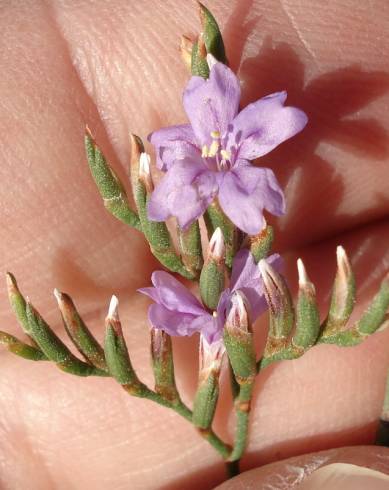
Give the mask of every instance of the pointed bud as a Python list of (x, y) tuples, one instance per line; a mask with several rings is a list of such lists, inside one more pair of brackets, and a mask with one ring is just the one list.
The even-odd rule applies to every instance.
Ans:
[(65, 328), (70, 338), (78, 350), (89, 363), (103, 370), (107, 368), (104, 355), (104, 352), (102, 348), (86, 326), (78, 312), (70, 296), (55, 289), (54, 291), (54, 295), (57, 301), (61, 313)]
[(154, 189), (151, 173), (150, 166), (150, 155), (144, 152), (142, 152), (140, 156), (139, 165), (139, 179), (143, 184), (146, 190), (147, 194), (151, 194)]
[(136, 202), (136, 195), (137, 197), (139, 176), (140, 158), (141, 154), (145, 151), (143, 143), (140, 137), (134, 134), (130, 133), (130, 160), (129, 171), (131, 183), (133, 197)]
[(274, 237), (274, 232), (273, 227), (267, 225), (265, 220), (265, 225), (261, 232), (254, 236), (249, 236), (248, 239), (250, 251), (254, 257), (254, 258), (257, 263), (262, 259), (266, 258), (269, 254), (273, 243)]
[(355, 301), (355, 280), (348, 257), (343, 247), (338, 246), (336, 251), (337, 259), (337, 271), (333, 287), (329, 312), (328, 316), (324, 323), (322, 336), (325, 337), (333, 335), (346, 327), (347, 322), (350, 317), (354, 307)]
[(356, 330), (362, 335), (370, 335), (379, 329), (387, 319), (387, 314), (389, 306), (389, 275), (388, 273), (381, 283), (379, 291), (374, 297), (367, 309), (355, 326)]
[(105, 321), (106, 328), (105, 343), (104, 349), (106, 361), (110, 374), (121, 384), (134, 389), (140, 384), (131, 363), (126, 343), (123, 334), (118, 312), (118, 300), (116, 296), (112, 296), (109, 307), (108, 314)]
[(225, 246), (223, 234), (220, 228), (217, 228), (213, 234), (209, 243), (208, 252), (206, 260), (200, 276), (200, 292), (203, 303), (211, 310), (216, 310), (220, 295), (223, 291), (225, 286), (225, 275), (226, 271), (225, 264)]
[(226, 64), (227, 62), (224, 45), (221, 33), (215, 18), (212, 14), (203, 4), (199, 2), (200, 14), (200, 18), (206, 50), (206, 52), (212, 55), (219, 61)]
[(239, 384), (249, 383), (254, 379), (256, 371), (256, 356), (253, 341), (253, 337), (248, 304), (247, 299), (241, 291), (235, 291), (231, 296), (230, 304), (227, 313), (227, 317), (223, 335), (224, 343), (235, 377)]
[(155, 391), (159, 394), (166, 400), (174, 404), (176, 402), (180, 399), (175, 383), (174, 368), (172, 345), (171, 338), (167, 333), (160, 329), (151, 328), (151, 353), (152, 365), (155, 381)]
[(263, 279), (265, 296), (269, 307), (270, 324), (267, 345), (265, 351), (266, 356), (271, 355), (273, 351), (284, 345), (294, 325), (294, 311), (293, 304), (290, 292), (283, 277), (271, 266), (263, 258), (258, 265)]
[(177, 231), (179, 248), (182, 261), (186, 269), (192, 274), (194, 278), (197, 278), (203, 266), (203, 257), (199, 222), (195, 221), (187, 230), (183, 230), (178, 227)]
[(17, 319), (24, 332), (28, 335), (30, 334), (30, 329), (27, 317), (26, 310), (26, 302), (18, 287), (15, 277), (9, 272), (7, 272), (6, 275), (7, 288), (9, 300), (11, 307), (14, 312)]
[(43, 352), (39, 349), (33, 346), (24, 343), (15, 337), (5, 332), (0, 331), (0, 345), (3, 345), (10, 352), (20, 357), (30, 360), (36, 361), (47, 360), (47, 358)]
[(298, 259), (297, 264), (299, 279), (299, 290), (297, 303), (296, 322), (296, 330), (292, 342), (295, 347), (305, 350), (315, 344), (319, 334), (320, 328), (320, 321), (318, 308), (316, 300), (316, 294), (314, 285), (309, 279), (304, 265), (301, 259)]
[(225, 350), (222, 340), (217, 341), (209, 344), (202, 334), (200, 338), (199, 363), (199, 381), (197, 390), (194, 401), (193, 410), (193, 415), (192, 420), (194, 425), (200, 429), (209, 429), (212, 424), (219, 395), (219, 378), (223, 356), (224, 356)]
[(106, 160), (103, 154), (91, 135), (89, 128), (86, 128), (85, 139), (85, 145), (88, 163), (94, 180), (104, 203), (105, 208), (118, 219), (131, 226), (139, 229), (139, 219), (135, 212), (130, 207), (125, 190), (123, 185), (115, 173)]
[(183, 35), (181, 38), (180, 46), (179, 48), (182, 59), (185, 65), (190, 72), (191, 69), (191, 64), (193, 45), (193, 41), (189, 38), (188, 37)]
[(71, 374), (79, 376), (85, 376), (94, 375), (105, 376), (106, 373), (88, 364), (83, 362), (73, 355), (66, 345), (60, 339), (53, 331), (38, 312), (27, 299), (26, 306), (26, 312), (31, 335), (41, 350), (46, 356), (50, 360), (57, 364), (60, 369)]

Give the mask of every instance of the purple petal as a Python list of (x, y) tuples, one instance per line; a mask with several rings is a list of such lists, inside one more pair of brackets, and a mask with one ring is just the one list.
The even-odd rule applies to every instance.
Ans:
[(199, 332), (204, 336), (209, 344), (211, 344), (221, 339), (222, 332), (223, 326), (221, 328), (216, 318), (211, 315), (207, 313), (207, 314), (197, 318), (197, 320), (192, 325), (197, 327)]
[[(256, 320), (261, 313), (267, 309), (267, 305), (264, 297), (263, 282), (261, 274), (252, 254), (246, 249), (242, 249), (235, 256), (232, 267), (231, 284), (231, 291), (241, 290), (244, 293), (248, 300), (250, 305), (252, 323)], [(266, 259), (267, 262), (278, 270), (281, 268), (282, 260), (278, 254), (273, 254)]]
[(285, 211), (285, 205), (283, 193), (279, 186), (274, 174), (271, 169), (263, 168), (256, 168), (252, 166), (240, 166), (225, 174), (219, 190), (219, 202), (224, 212), (238, 228), (251, 235), (258, 234), (263, 227), (263, 209), (267, 209), (271, 213), (275, 215), (282, 215)]
[[(194, 295), (180, 282), (170, 274), (164, 271), (155, 271), (152, 275), (152, 282), (158, 292), (156, 296), (158, 299), (151, 298), (158, 302), (170, 310), (185, 313), (189, 313), (195, 315), (203, 315), (205, 311), (203, 307)], [(148, 296), (152, 297), (147, 291)], [(147, 289), (154, 289), (152, 288), (144, 288)]]
[(227, 147), (230, 151), (232, 147), (238, 147), (238, 157), (244, 159), (252, 160), (266, 154), (284, 141), (290, 138), (302, 130), (305, 126), (308, 120), (306, 114), (302, 111), (296, 108), (283, 106), (287, 96), (286, 92), (279, 92), (263, 98), (254, 103), (248, 105), (238, 114), (232, 123), (228, 140)]
[(229, 125), (233, 120), (238, 112), (240, 97), (240, 88), (239, 81), (234, 73), (228, 67), (221, 63), (217, 63), (211, 68), (209, 79), (205, 80), (200, 77), (192, 77), (187, 86), (184, 92), (183, 101), (185, 110), (189, 119), (198, 142), (201, 146), (211, 144), (211, 131), (219, 131), (221, 136), (227, 131)]
[(163, 330), (170, 335), (175, 336), (189, 336), (198, 331), (198, 327), (196, 323), (198, 316), (185, 313), (174, 312), (161, 305), (153, 304), (149, 308), (148, 313), (149, 321), (154, 328), (162, 329)]
[(228, 308), (231, 296), (231, 290), (226, 288), (220, 296), (217, 308), (217, 318), (216, 316), (219, 331), (222, 332), (223, 330), (226, 319), (226, 315), (227, 309)]
[(157, 221), (164, 221), (172, 216), (176, 217), (181, 228), (185, 229), (194, 221), (202, 215), (217, 193), (218, 187), (218, 181), (217, 174), (208, 170), (203, 163), (202, 159), (194, 160), (185, 159), (177, 162), (172, 165), (165, 176), (156, 188), (153, 193), (148, 204), (148, 216), (150, 220)]
[(160, 297), (157, 288), (153, 287), (147, 287), (143, 288), (140, 288), (136, 291), (147, 296), (157, 303), (160, 303)]
[(164, 171), (168, 170), (174, 161), (183, 159), (187, 157), (196, 158), (201, 155), (197, 145), (196, 138), (190, 125), (178, 125), (169, 127), (163, 128), (150, 134), (148, 138), (155, 148), (157, 157), (157, 167)]

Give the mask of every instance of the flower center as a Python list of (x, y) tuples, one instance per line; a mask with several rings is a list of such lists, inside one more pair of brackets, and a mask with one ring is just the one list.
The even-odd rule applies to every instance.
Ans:
[(224, 149), (221, 140), (221, 136), (219, 131), (211, 131), (210, 135), (212, 139), (210, 146), (203, 145), (202, 150), (202, 158), (207, 159), (213, 159), (216, 163), (217, 170), (222, 171), (229, 170), (231, 167), (231, 153)]

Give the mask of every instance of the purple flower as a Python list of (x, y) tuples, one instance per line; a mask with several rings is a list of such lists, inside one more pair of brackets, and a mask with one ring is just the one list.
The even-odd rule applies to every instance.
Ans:
[(167, 172), (153, 193), (148, 206), (148, 215), (151, 220), (164, 221), (171, 216), (175, 216), (181, 228), (185, 229), (204, 212), (211, 202), (217, 197), (224, 212), (241, 230), (252, 235), (258, 233), (263, 227), (263, 209), (275, 215), (282, 215), (285, 211), (284, 195), (271, 169), (253, 167), (249, 161), (266, 154), (284, 141), (301, 131), (307, 123), (307, 115), (297, 108), (284, 106), (287, 94), (283, 92), (272, 94), (249, 105), (239, 112), (240, 92), (239, 80), (229, 68), (220, 62), (212, 65), (208, 81), (196, 76), (191, 78), (184, 92), (183, 101), (190, 124), (164, 128), (151, 134), (150, 141), (156, 147), (158, 167)]
[[(189, 336), (196, 332), (201, 332), (209, 344), (218, 341), (221, 336), (231, 295), (235, 290), (241, 290), (246, 296), (250, 305), (252, 322), (267, 308), (263, 290), (263, 283), (259, 269), (252, 255), (247, 249), (238, 252), (234, 260), (233, 264), (230, 288), (225, 290), (221, 295), (215, 316), (209, 313), (195, 296), (191, 292), (169, 273), (162, 271), (157, 271), (152, 274), (153, 287), (142, 288), (138, 291), (150, 297), (155, 303), (150, 306), (148, 314), (150, 323), (154, 328), (161, 329), (173, 336)], [(280, 264), (281, 259), (278, 254), (274, 254), (266, 260), (275, 267)]]

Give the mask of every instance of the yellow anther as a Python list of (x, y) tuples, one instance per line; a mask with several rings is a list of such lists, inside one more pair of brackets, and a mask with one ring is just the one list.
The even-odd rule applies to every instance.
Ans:
[(213, 139), (220, 139), (220, 132), (218, 131), (212, 131), (210, 134)]
[(208, 157), (208, 149), (207, 145), (204, 145), (202, 148), (202, 158), (204, 158)]
[(209, 149), (208, 156), (210, 157), (214, 157), (217, 153), (219, 149), (219, 145), (220, 146), (218, 141), (214, 140), (214, 142), (213, 140)]
[(230, 160), (231, 156), (231, 153), (223, 149), (220, 151), (221, 157), (225, 160)]

